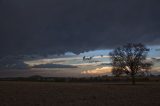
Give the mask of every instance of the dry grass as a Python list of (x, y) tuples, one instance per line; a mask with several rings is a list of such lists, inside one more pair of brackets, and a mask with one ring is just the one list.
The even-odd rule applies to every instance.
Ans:
[(160, 82), (154, 83), (141, 84), (134, 86), (126, 84), (118, 84), (96, 83), (64, 83), (42, 82), (10, 82), (0, 81), (0, 106), (160, 106)]

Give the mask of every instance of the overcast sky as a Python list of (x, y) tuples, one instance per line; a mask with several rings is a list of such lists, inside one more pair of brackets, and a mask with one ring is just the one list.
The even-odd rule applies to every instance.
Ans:
[(160, 0), (0, 0), (0, 55), (16, 54), (39, 53), (51, 53), (56, 54), (63, 53), (68, 51), (76, 53), (80, 53), (86, 51), (100, 49), (109, 49), (128, 42), (139, 42), (143, 43), (147, 45), (160, 45)]

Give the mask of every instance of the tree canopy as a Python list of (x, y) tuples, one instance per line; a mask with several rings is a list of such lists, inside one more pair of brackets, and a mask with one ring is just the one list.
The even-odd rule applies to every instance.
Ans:
[(132, 83), (135, 84), (135, 76), (139, 73), (147, 73), (150, 68), (151, 68), (152, 64), (151, 62), (147, 61), (147, 59), (146, 58), (149, 51), (149, 49), (144, 45), (140, 43), (134, 44), (136, 43), (129, 43), (127, 44), (122, 46), (115, 49), (111, 52), (109, 54), (111, 57), (113, 69), (112, 70), (112, 74), (115, 74), (113, 75), (119, 76), (123, 74), (130, 75), (132, 78)]

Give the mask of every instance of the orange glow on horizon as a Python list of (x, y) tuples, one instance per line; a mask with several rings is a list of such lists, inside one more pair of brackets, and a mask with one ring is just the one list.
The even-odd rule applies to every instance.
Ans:
[(101, 74), (105, 74), (109, 73), (107, 74), (111, 73), (112, 67), (101, 67), (103, 68), (98, 68), (91, 70), (82, 71), (81, 74), (86, 74), (95, 75)]

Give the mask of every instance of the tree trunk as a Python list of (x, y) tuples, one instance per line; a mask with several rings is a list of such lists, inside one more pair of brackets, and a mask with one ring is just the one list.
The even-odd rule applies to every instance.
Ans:
[(137, 84), (135, 82), (135, 72), (133, 70), (131, 74), (132, 80), (132, 85), (133, 85)]

